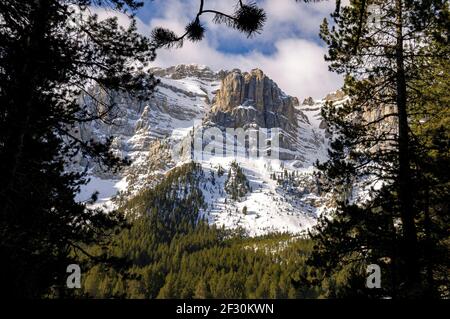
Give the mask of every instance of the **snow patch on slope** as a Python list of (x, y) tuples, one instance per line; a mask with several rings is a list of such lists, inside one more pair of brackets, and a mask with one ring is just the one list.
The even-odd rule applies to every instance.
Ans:
[[(202, 167), (208, 180), (202, 184), (202, 190), (207, 207), (200, 215), (211, 223), (231, 229), (242, 228), (246, 230), (250, 236), (257, 236), (272, 232), (288, 232), (294, 234), (300, 233), (314, 225), (319, 209), (307, 203), (296, 194), (281, 187), (269, 176), (275, 172), (283, 172), (279, 161), (269, 162), (265, 160), (250, 160), (243, 158), (216, 158), (207, 162), (202, 162)], [(233, 201), (224, 190), (224, 186), (227, 179), (230, 165), (236, 159), (250, 183), (251, 191), (238, 201)], [(225, 169), (225, 173), (222, 177), (217, 176), (217, 168), (220, 166)], [(295, 169), (296, 172), (306, 173), (310, 169), (301, 170)], [(247, 213), (243, 213), (244, 207), (248, 208)]]

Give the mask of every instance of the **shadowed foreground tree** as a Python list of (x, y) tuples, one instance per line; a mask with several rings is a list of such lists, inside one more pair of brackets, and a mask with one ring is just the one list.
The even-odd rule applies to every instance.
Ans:
[[(334, 24), (330, 27), (325, 19), (320, 34), (329, 47), (328, 59), (332, 70), (346, 75), (344, 90), (351, 99), (343, 105), (328, 105), (323, 112), (333, 134), (329, 161), (319, 166), (323, 173), (324, 186), (335, 191), (337, 206), (330, 219), (324, 216), (312, 234), (317, 243), (312, 263), (328, 272), (328, 276), (339, 277), (348, 283), (348, 288), (332, 292), (333, 296), (357, 295), (403, 297), (403, 298), (448, 296), (448, 204), (449, 195), (448, 174), (443, 171), (439, 175), (438, 170), (448, 164), (448, 81), (448, 40), (449, 10), (447, 1), (382, 1), (353, 1), (333, 14)], [(366, 266), (372, 262), (382, 267), (383, 281), (381, 289), (364, 289)]]
[(109, 234), (104, 231), (122, 223), (122, 217), (113, 213), (107, 215), (98, 209), (88, 209), (84, 204), (75, 202), (75, 196), (80, 186), (86, 182), (83, 173), (67, 172), (66, 167), (76, 155), (81, 153), (113, 169), (119, 168), (128, 161), (113, 156), (109, 148), (109, 141), (83, 141), (77, 138), (77, 123), (98, 120), (102, 120), (112, 105), (103, 105), (102, 110), (89, 108), (79, 102), (79, 96), (94, 84), (108, 90), (132, 92), (142, 96), (149, 96), (156, 82), (151, 75), (141, 71), (155, 57), (153, 45), (150, 40), (138, 34), (133, 20), (128, 29), (121, 27), (115, 18), (101, 20), (88, 9), (92, 5), (106, 5), (120, 12), (138, 9), (139, 3), (129, 0), (91, 1), (87, 0), (73, 1), (40, 0), (24, 1), (6, 0), (0, 3), (0, 220), (1, 289), (2, 294), (15, 297), (39, 297), (49, 293), (52, 285), (63, 285), (66, 268), (76, 257), (69, 252), (82, 250), (82, 245), (101, 241)]

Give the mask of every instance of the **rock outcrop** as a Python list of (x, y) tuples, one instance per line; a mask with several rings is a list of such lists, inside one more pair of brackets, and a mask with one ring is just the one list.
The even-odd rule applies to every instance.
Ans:
[(302, 104), (302, 105), (313, 106), (315, 103), (314, 99), (311, 97), (309, 97), (305, 99), (304, 100)]
[(325, 100), (327, 102), (334, 102), (339, 101), (345, 99), (346, 95), (345, 94), (342, 90), (337, 90), (336, 92), (330, 93), (326, 95)]
[(269, 129), (278, 128), (282, 131), (280, 138), (280, 159), (294, 159), (297, 157), (291, 151), (295, 151), (298, 138), (299, 118), (304, 121), (306, 117), (295, 107), (299, 105), (298, 99), (287, 95), (278, 87), (276, 83), (269, 78), (259, 69), (255, 69), (250, 72), (242, 72), (239, 70), (234, 70), (223, 78), (220, 90), (216, 93), (211, 110), (206, 119), (206, 123), (224, 128), (240, 128), (247, 129), (248, 127)]
[(205, 66), (201, 66), (194, 64), (180, 64), (182, 65), (172, 66), (167, 68), (163, 68), (155, 67), (150, 69), (150, 72), (154, 74), (157, 77), (162, 77), (169, 78), (174, 80), (178, 80), (189, 77), (210, 81), (218, 80), (220, 78), (218, 73), (214, 72), (209, 68)]
[(221, 89), (217, 92), (211, 112), (210, 119), (215, 122), (227, 126), (243, 127), (252, 123), (265, 128), (279, 127), (283, 128), (288, 126), (295, 127), (297, 123), (295, 106), (298, 105), (298, 100), (287, 95), (279, 89), (277, 85), (270, 79), (260, 69), (255, 69), (248, 73), (236, 70), (227, 75), (222, 81)]

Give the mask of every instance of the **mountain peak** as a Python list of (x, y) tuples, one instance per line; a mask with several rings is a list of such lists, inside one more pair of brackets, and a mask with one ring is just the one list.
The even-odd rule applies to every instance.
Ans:
[(283, 92), (274, 81), (267, 77), (261, 69), (256, 68), (248, 72), (242, 72), (237, 68), (228, 73), (222, 80), (221, 89), (218, 91), (214, 105), (215, 110), (229, 111), (240, 106), (252, 106), (261, 111), (270, 110), (275, 111), (276, 106), (281, 106), (291, 99), (294, 99)]
[(166, 68), (156, 67), (149, 69), (153, 74), (160, 77), (164, 77), (174, 79), (180, 79), (184, 78), (191, 77), (207, 80), (214, 80), (218, 79), (218, 75), (208, 67), (204, 65), (194, 64), (178, 64), (180, 65), (171, 66)]
[(250, 73), (251, 74), (253, 75), (261, 78), (266, 77), (266, 76), (262, 70), (258, 68), (255, 68), (251, 70)]
[(298, 138), (299, 117), (304, 118), (299, 111), (294, 108), (298, 105), (298, 99), (287, 95), (281, 90), (275, 82), (265, 75), (261, 69), (254, 69), (249, 72), (242, 72), (239, 70), (234, 70), (223, 78), (220, 89), (217, 91), (213, 105), (207, 118), (208, 122), (223, 128), (241, 128), (256, 127), (268, 129), (277, 128), (281, 129), (284, 133), (280, 135), (280, 145), (282, 149), (293, 150), (280, 152), (280, 159), (293, 159), (297, 158), (295, 154), (296, 142)]

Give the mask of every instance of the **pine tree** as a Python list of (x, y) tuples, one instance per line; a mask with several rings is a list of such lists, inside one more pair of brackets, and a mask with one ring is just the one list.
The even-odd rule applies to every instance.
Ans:
[[(116, 18), (112, 18), (101, 21), (88, 10), (93, 1), (85, 0), (67, 2), (54, 0), (24, 1), (3, 1), (0, 6), (0, 176), (0, 231), (2, 235), (0, 254), (5, 258), (0, 270), (3, 290), (16, 297), (38, 297), (48, 293), (51, 286), (59, 287), (65, 285), (65, 268), (76, 260), (68, 253), (74, 249), (81, 253), (84, 245), (96, 241), (100, 242), (109, 234), (103, 228), (110, 229), (121, 223), (121, 217), (115, 214), (107, 215), (98, 210), (87, 209), (84, 204), (75, 202), (74, 198), (80, 186), (86, 182), (82, 174), (64, 171), (75, 155), (80, 153), (112, 169), (119, 168), (128, 161), (116, 157), (109, 151), (110, 140), (100, 141), (83, 141), (77, 138), (76, 130), (79, 123), (106, 119), (106, 115), (113, 106), (100, 103), (94, 108), (78, 103), (81, 93), (88, 93), (89, 85), (96, 84), (106, 90), (123, 91), (149, 96), (156, 82), (151, 75), (144, 72), (137, 66), (144, 66), (154, 58), (154, 47), (148, 39), (137, 34), (134, 19), (128, 29), (120, 27)], [(109, 1), (94, 1), (100, 5), (107, 5), (116, 10), (124, 12), (126, 6), (131, 10), (138, 8), (138, 3), (130, 0), (113, 0)], [(62, 297), (62, 288), (57, 291)]]
[[(420, 80), (415, 82), (416, 92), (422, 103), (414, 105), (410, 118), (411, 133), (413, 137), (412, 161), (415, 166), (413, 183), (418, 185), (414, 202), (418, 209), (417, 226), (419, 239), (421, 246), (425, 281), (424, 285), (428, 296), (449, 296), (447, 276), (444, 265), (449, 262), (447, 237), (449, 237), (449, 232), (446, 227), (449, 223), (448, 206), (450, 195), (450, 177), (446, 168), (450, 163), (450, 124), (450, 114), (447, 106), (450, 100), (449, 89), (450, 89), (449, 60), (438, 57), (428, 56), (424, 54), (423, 58), (428, 63), (432, 64), (433, 68), (428, 69)], [(432, 45), (444, 50), (442, 42), (436, 41)]]
[[(326, 20), (321, 28), (321, 35), (329, 47), (328, 59), (332, 70), (346, 75), (344, 90), (350, 97), (350, 101), (341, 107), (330, 104), (324, 109), (323, 115), (331, 127), (330, 133), (335, 133), (330, 152), (330, 161), (318, 165), (325, 175), (324, 186), (339, 185), (336, 198), (338, 206), (331, 219), (323, 217), (312, 236), (317, 242), (317, 249), (312, 262), (332, 273), (343, 269), (344, 265), (354, 265), (348, 269), (348, 281), (353, 283), (353, 293), (359, 289), (362, 294), (387, 295), (394, 297), (412, 297), (430, 293), (424, 286), (424, 252), (422, 248), (421, 227), (417, 222), (425, 212), (417, 200), (424, 186), (415, 177), (422, 172), (415, 162), (416, 155), (422, 152), (423, 147), (418, 145), (411, 132), (414, 109), (424, 103), (419, 84), (436, 66), (430, 59), (441, 60), (448, 56), (447, 31), (445, 27), (448, 23), (448, 5), (443, 1), (356, 1), (336, 11), (333, 15), (335, 25), (330, 29)], [(382, 267), (386, 283), (381, 291), (370, 291), (363, 288), (365, 267), (368, 263), (377, 263)], [(354, 194), (363, 189), (370, 192), (369, 198), (355, 198)], [(435, 42), (445, 42), (436, 47)]]
[(200, 279), (197, 284), (195, 290), (194, 294), (194, 298), (199, 299), (206, 299), (210, 298), (210, 294), (207, 286), (204, 280)]
[(166, 281), (164, 285), (161, 289), (159, 293), (157, 298), (164, 299), (166, 299), (175, 298), (178, 294), (176, 283), (176, 281), (175, 274), (171, 273), (166, 277)]
[(242, 169), (236, 161), (231, 163), (229, 171), (227, 180), (225, 184), (225, 191), (230, 195), (232, 200), (237, 200), (244, 196), (247, 192), (251, 190), (249, 182)]

